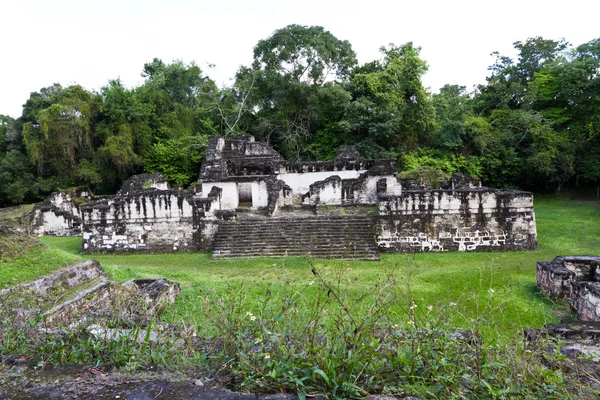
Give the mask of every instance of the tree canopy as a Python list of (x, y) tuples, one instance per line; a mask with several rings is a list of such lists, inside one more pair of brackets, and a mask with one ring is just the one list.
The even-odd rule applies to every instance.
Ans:
[(110, 81), (96, 93), (77, 85), (65, 87), (55, 83), (31, 94), (17, 120), (0, 114), (0, 207), (38, 200), (52, 191), (83, 184), (98, 193), (113, 193), (129, 175), (142, 172), (162, 172), (172, 184), (186, 186), (195, 180), (210, 136), (248, 132), (272, 145), (289, 160), (332, 159), (340, 147), (354, 145), (367, 158), (395, 158), (404, 176), (419, 176), (425, 171), (432, 176), (445, 176), (454, 172), (468, 173), (483, 180), (485, 185), (547, 191), (559, 190), (566, 184), (600, 184), (600, 38), (574, 47), (565, 40), (550, 40), (538, 36), (513, 43), (517, 57), (512, 58), (496, 53), (487, 81), (470, 92), (465, 87), (449, 84), (432, 94), (421, 84), (428, 65), (412, 42), (383, 46), (379, 58), (359, 65), (351, 44), (319, 26), (288, 25), (255, 44), (252, 65), (240, 66), (232, 86), (219, 88), (197, 65), (176, 60), (170, 63), (156, 58), (141, 67), (142, 85), (128, 89), (118, 79)]

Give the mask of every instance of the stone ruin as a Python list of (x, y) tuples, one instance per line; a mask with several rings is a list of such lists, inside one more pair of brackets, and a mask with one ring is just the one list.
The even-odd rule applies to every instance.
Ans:
[(299, 255), (330, 257), (378, 259), (378, 252), (529, 250), (538, 248), (532, 194), (528, 192), (487, 188), (468, 176), (457, 174), (438, 188), (429, 189), (418, 183), (398, 179), (395, 160), (366, 160), (352, 147), (340, 152), (333, 161), (287, 162), (272, 148), (248, 135), (232, 137), (212, 137), (200, 172), (198, 188), (187, 191), (169, 188), (162, 174), (138, 175), (125, 182), (115, 197), (88, 198), (84, 190), (78, 198), (73, 194), (55, 194), (33, 212), (32, 223), (34, 234), (83, 235), (83, 252), (135, 252), (212, 251), (215, 258)]
[(32, 334), (39, 334), (69, 330), (82, 329), (94, 336), (109, 339), (137, 333), (137, 340), (144, 340), (147, 334), (145, 330), (151, 328), (150, 341), (159, 341), (160, 332), (165, 332), (181, 334), (181, 330), (162, 323), (157, 317), (164, 311), (165, 307), (173, 303), (181, 291), (180, 284), (162, 278), (150, 279), (135, 279), (122, 283), (110, 281), (106, 273), (97, 261), (85, 261), (28, 283), (20, 284), (0, 291), (0, 304), (12, 320), (11, 325), (26, 327), (35, 315), (44, 317), (43, 332), (32, 332)]
[(568, 300), (572, 311), (577, 314), (578, 320), (572, 320), (562, 321), (558, 324), (546, 324), (542, 330), (525, 330), (525, 339), (530, 342), (541, 343), (548, 338), (558, 344), (562, 353), (569, 357), (577, 360), (588, 359), (597, 366), (600, 361), (600, 257), (594, 256), (559, 256), (548, 262), (537, 262), (536, 283), (538, 290), (550, 298), (561, 300)]
[(585, 321), (600, 321), (600, 257), (590, 256), (560, 256), (549, 262), (537, 262), (537, 270), (536, 279), (538, 289), (551, 298), (569, 300), (571, 309), (577, 313), (579, 319)]

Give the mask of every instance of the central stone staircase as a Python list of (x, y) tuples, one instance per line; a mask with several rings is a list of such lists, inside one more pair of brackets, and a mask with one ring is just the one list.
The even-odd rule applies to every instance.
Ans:
[(350, 216), (332, 216), (292, 218), (286, 217), (279, 218), (247, 219), (234, 222), (225, 222), (219, 226), (215, 239), (213, 251), (213, 259), (234, 258), (274, 257), (297, 256), (309, 256), (319, 258), (333, 258), (371, 260), (379, 260), (375, 231), (372, 217), (352, 215)]

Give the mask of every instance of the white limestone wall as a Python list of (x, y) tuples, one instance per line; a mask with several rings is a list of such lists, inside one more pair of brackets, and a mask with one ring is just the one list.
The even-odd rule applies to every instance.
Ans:
[[(492, 191), (465, 191), (461, 192), (443, 191), (424, 191), (408, 196), (402, 196), (394, 201), (380, 203), (380, 212), (385, 213), (393, 213), (412, 214), (425, 208), (434, 214), (454, 214), (459, 213), (467, 209), (476, 212), (491, 213), (497, 210), (497, 195)], [(532, 198), (518, 198), (510, 199), (510, 201), (505, 207), (516, 208), (516, 211), (523, 212), (532, 208), (533, 204)]]
[(202, 183), (202, 197), (206, 198), (211, 191), (213, 187), (218, 187), (222, 189), (221, 198), (221, 203), (220, 207), (225, 210), (230, 209), (235, 209), (239, 206), (238, 185), (236, 182), (211, 182), (207, 183)]
[(42, 212), (39, 210), (35, 210), (33, 220), (36, 221), (33, 227), (33, 233), (39, 236), (49, 235), (58, 236), (71, 236), (74, 226), (74, 219), (66, 217), (64, 214), (56, 213), (51, 210)]
[(264, 207), (268, 207), (268, 197), (267, 184), (263, 181), (260, 181), (251, 183), (252, 203), (253, 208)]
[[(319, 188), (318, 193), (319, 205), (342, 205), (342, 188), (341, 181), (337, 180), (338, 181), (332, 181), (320, 188)], [(311, 203), (317, 200), (311, 196)]]
[[(81, 213), (72, 196), (66, 193), (58, 192), (52, 194), (47, 201), (35, 207), (30, 218), (29, 224), (33, 233), (40, 236), (46, 235), (63, 236), (80, 236)], [(86, 197), (90, 194), (86, 192), (82, 192), (80, 197)]]
[[(59, 209), (59, 210), (68, 212), (74, 215), (79, 217), (80, 215), (79, 209), (76, 207), (71, 196), (71, 195), (60, 192), (58, 193), (53, 193), (50, 198), (51, 205)], [(86, 197), (88, 195), (86, 191), (81, 194), (82, 197)]]
[(329, 177), (336, 175), (343, 179), (349, 179), (358, 178), (360, 174), (366, 172), (366, 170), (342, 170), (338, 171), (311, 172), (303, 173), (293, 173), (281, 172), (276, 178), (283, 181), (293, 190), (293, 197), (296, 199), (300, 199), (302, 195), (306, 194), (309, 190), (311, 184), (319, 181), (323, 181)]
[(361, 191), (357, 193), (358, 197), (358, 202), (361, 204), (376, 204), (378, 200), (377, 187), (377, 182), (383, 177), (379, 176), (367, 176), (367, 177), (362, 187)]

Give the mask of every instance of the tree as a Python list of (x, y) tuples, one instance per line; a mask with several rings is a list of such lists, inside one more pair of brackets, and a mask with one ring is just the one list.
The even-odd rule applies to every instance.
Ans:
[(427, 70), (427, 64), (419, 56), (421, 48), (416, 48), (410, 42), (398, 47), (392, 44), (389, 48), (381, 47), (382, 60), (369, 63), (355, 70), (351, 78), (351, 91), (354, 96), (351, 119), (356, 142), (365, 155), (385, 156), (398, 155), (402, 152), (414, 150), (432, 141), (435, 115), (430, 96), (422, 85), (421, 78)]
[(356, 62), (356, 56), (349, 42), (340, 40), (320, 26), (312, 26), (288, 25), (287, 27), (277, 30), (268, 38), (259, 41), (254, 49), (254, 58), (253, 69), (272, 72), (296, 82), (303, 82), (315, 85), (322, 85), (331, 78), (342, 80), (348, 77)]
[(473, 115), (470, 97), (467, 95), (465, 86), (451, 85), (446, 85), (440, 89), (439, 93), (432, 96), (432, 101), (435, 111), (435, 144), (443, 148), (450, 149), (461, 149), (466, 138), (467, 134), (466, 122), (468, 117)]
[(252, 112), (247, 115), (253, 126), (246, 125), (251, 132), (260, 138), (273, 144), (282, 155), (288, 159), (310, 158), (330, 155), (331, 150), (319, 144), (311, 145), (316, 136), (323, 143), (336, 142), (340, 126), (336, 125), (337, 121), (329, 118), (339, 119), (343, 112), (337, 107), (344, 107), (351, 97), (339, 84), (345, 81), (356, 63), (356, 58), (349, 42), (340, 40), (322, 27), (291, 25), (274, 32), (269, 38), (259, 41), (254, 50), (254, 61), (251, 69), (242, 67), (237, 75), (236, 87), (249, 87), (252, 81), (252, 89), (248, 98), (247, 106)]
[[(187, 154), (188, 159), (197, 161), (202, 159), (209, 135), (218, 134), (221, 117), (218, 112), (218, 91), (213, 81), (203, 74), (201, 69), (193, 63), (187, 64), (177, 60), (168, 65), (158, 59), (154, 59), (151, 63), (145, 64), (142, 75), (146, 78), (145, 83), (135, 91), (136, 101), (150, 107), (149, 127), (154, 134), (151, 146), (147, 148), (148, 153), (144, 153), (143, 162), (146, 170), (163, 172), (172, 183), (180, 184), (189, 183), (197, 173), (197, 169), (192, 173), (190, 169), (197, 168), (196, 164), (186, 161), (183, 173), (176, 167), (177, 173), (171, 173), (171, 167), (167, 167), (169, 160), (176, 162), (177, 157), (172, 158), (172, 151), (176, 150)], [(182, 147), (175, 150), (173, 146)]]
[(11, 120), (12, 119), (8, 116), (0, 114), (0, 154), (4, 153), (6, 150), (7, 145), (6, 140), (7, 142), (7, 137), (8, 125)]
[(58, 185), (68, 186), (78, 183), (74, 172), (80, 159), (86, 158), (91, 159), (93, 152), (93, 135), (92, 122), (98, 109), (99, 97), (76, 85), (62, 89), (58, 84), (41, 91), (41, 94), (34, 93), (24, 107), (25, 118), (31, 120), (23, 125), (23, 140), (31, 160), (36, 167), (38, 176), (43, 177), (53, 176)]
[(16, 150), (10, 150), (4, 154), (0, 154), (0, 208), (8, 206), (22, 203), (26, 201), (35, 201), (38, 189), (32, 166), (26, 155)]
[(535, 79), (531, 86), (537, 93), (535, 108), (547, 118), (553, 121), (557, 130), (561, 132), (566, 140), (570, 142), (575, 161), (575, 171), (578, 181), (600, 182), (600, 160), (598, 156), (600, 149), (600, 73), (600, 39), (595, 39), (578, 47), (565, 57), (558, 58), (554, 61), (548, 64), (540, 71), (535, 74)]
[(474, 104), (476, 112), (489, 116), (494, 109), (509, 109), (530, 108), (532, 103), (535, 99), (535, 95), (528, 91), (528, 84), (535, 78), (535, 73), (541, 71), (544, 67), (563, 55), (569, 47), (569, 43), (563, 39), (558, 41), (548, 40), (541, 37), (528, 38), (525, 42), (518, 41), (512, 44), (518, 53), (516, 62), (509, 57), (501, 56), (497, 51), (491, 54), (497, 57), (495, 63), (488, 68), (492, 73), (487, 79), (487, 84), (478, 86), (479, 91)]

